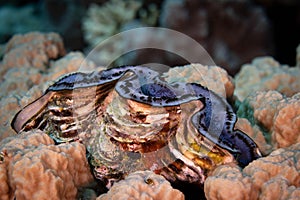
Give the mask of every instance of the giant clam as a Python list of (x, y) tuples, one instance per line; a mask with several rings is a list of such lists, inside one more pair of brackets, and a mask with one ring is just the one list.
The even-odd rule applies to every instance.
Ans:
[(12, 126), (16, 132), (24, 131), (36, 128), (46, 131), (58, 142), (78, 140), (85, 144), (89, 153), (89, 161), (92, 166), (95, 177), (109, 188), (112, 183), (135, 171), (149, 169), (164, 176), (172, 182), (181, 181), (191, 183), (202, 184), (207, 174), (214, 166), (229, 162), (236, 162), (242, 167), (261, 155), (256, 144), (243, 132), (234, 128), (236, 116), (232, 108), (225, 99), (201, 85), (193, 83), (168, 83), (162, 77), (160, 72), (141, 66), (125, 66), (104, 70), (99, 72), (85, 73), (80, 72), (68, 75), (60, 79), (47, 89), (44, 95), (21, 110), (12, 121)]

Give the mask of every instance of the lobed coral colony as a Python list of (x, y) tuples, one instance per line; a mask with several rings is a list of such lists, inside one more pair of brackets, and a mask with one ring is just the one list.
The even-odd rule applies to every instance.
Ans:
[[(235, 79), (231, 78), (226, 71), (216, 66), (204, 66), (200, 64), (193, 64), (171, 68), (164, 72), (142, 66), (126, 66), (107, 69), (98, 68), (90, 61), (84, 60), (84, 56), (78, 52), (66, 54), (63, 44), (59, 36), (55, 34), (30, 33), (16, 36), (7, 44), (0, 71), (2, 76), (1, 113), (0, 171), (0, 199), (121, 199), (183, 199), (188, 197), (212, 199), (295, 199), (300, 196), (299, 174), (300, 164), (299, 130), (300, 120), (299, 79), (294, 77), (300, 70), (299, 65), (292, 69), (281, 65), (271, 58), (258, 58), (253, 61), (251, 69), (245, 66)], [(258, 74), (251, 90), (246, 89), (249, 82), (244, 70), (250, 70), (254, 77)], [(87, 66), (94, 72), (75, 72), (80, 64)], [(284, 80), (290, 80), (291, 88), (281, 85)], [(197, 187), (192, 193), (182, 186)], [(203, 76), (194, 73), (195, 69)]]

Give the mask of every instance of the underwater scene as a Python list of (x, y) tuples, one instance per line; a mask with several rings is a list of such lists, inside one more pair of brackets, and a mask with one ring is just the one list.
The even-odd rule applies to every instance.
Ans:
[(300, 2), (295, 0), (118, 0), (0, 0), (0, 106), (0, 200), (46, 199), (111, 200), (127, 199), (136, 200), (200, 200), (251, 200), (300, 199)]

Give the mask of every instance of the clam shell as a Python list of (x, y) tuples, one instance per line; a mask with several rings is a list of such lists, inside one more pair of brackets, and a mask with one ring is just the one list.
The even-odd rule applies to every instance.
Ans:
[(66, 76), (50, 86), (43, 96), (27, 106), (16, 115), (12, 123), (13, 128), (18, 132), (37, 128), (46, 131), (58, 142), (79, 141), (85, 144), (89, 153), (89, 161), (93, 167), (94, 175), (108, 187), (128, 174), (135, 171), (149, 169), (164, 176), (172, 182), (181, 181), (196, 184), (203, 184), (208, 172), (217, 165), (236, 161), (242, 167), (260, 156), (257, 146), (246, 134), (239, 130), (234, 129), (236, 116), (231, 107), (226, 100), (201, 85), (193, 83), (169, 83), (164, 80), (159, 72), (140, 66), (126, 66), (87, 74), (81, 73), (76, 73)]

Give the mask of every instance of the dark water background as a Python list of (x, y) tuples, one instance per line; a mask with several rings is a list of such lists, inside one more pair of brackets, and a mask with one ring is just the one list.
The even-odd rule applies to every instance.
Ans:
[[(296, 48), (300, 41), (300, 1), (294, 0), (287, 1), (283, 0), (248, 0), (240, 1), (184, 0), (174, 1), (176, 10), (174, 14), (170, 10), (166, 5), (167, 0), (162, 1), (154, 0), (143, 0), (142, 5), (143, 9), (152, 4), (156, 6), (160, 13), (157, 21), (154, 26), (161, 27), (165, 27), (179, 31), (188, 35), (204, 46), (218, 65), (223, 66), (232, 76), (236, 73), (242, 64), (249, 62), (255, 57), (260, 56), (270, 55), (283, 64), (295, 65)], [(0, 43), (4, 43), (8, 41), (11, 36), (17, 33), (23, 33), (31, 31), (41, 31), (45, 32), (50, 31), (58, 32), (63, 37), (66, 49), (69, 51), (74, 50), (79, 50), (83, 51), (88, 45), (83, 36), (82, 21), (86, 14), (87, 10), (92, 3), (103, 5), (108, 1), (102, 0), (14, 0), (8, 1), (4, 0), (0, 0), (0, 14), (2, 22), (0, 28)], [(28, 7), (28, 19), (18, 20), (19, 10), (24, 9), (24, 7)], [(179, 60), (172, 60), (164, 64), (172, 65), (181, 64)], [(11, 8), (15, 12), (7, 11), (7, 8)], [(171, 12), (172, 18), (167, 17)], [(138, 20), (138, 15), (134, 18)], [(199, 18), (199, 12), (202, 17)], [(156, 54), (160, 55), (161, 51)]]

